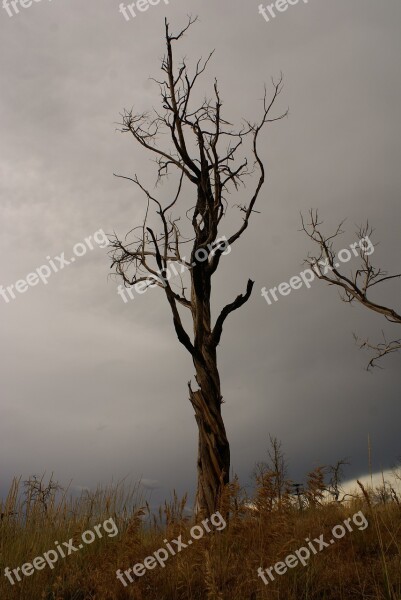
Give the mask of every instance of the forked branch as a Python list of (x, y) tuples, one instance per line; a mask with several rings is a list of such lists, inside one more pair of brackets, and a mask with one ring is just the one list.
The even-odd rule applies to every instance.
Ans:
[[(367, 222), (365, 226), (359, 227), (356, 233), (359, 241), (360, 263), (359, 268), (347, 275), (339, 270), (340, 266), (336, 259), (336, 253), (334, 249), (333, 241), (343, 233), (342, 226), (344, 222), (340, 223), (334, 233), (328, 236), (323, 234), (321, 230), (322, 221), (319, 221), (318, 211), (310, 210), (309, 215), (310, 220), (307, 224), (301, 214), (302, 229), (315, 244), (318, 248), (318, 254), (309, 254), (305, 261), (313, 270), (318, 278), (342, 289), (341, 299), (347, 303), (357, 302), (372, 311), (383, 315), (387, 321), (401, 325), (401, 314), (391, 307), (375, 302), (370, 295), (371, 288), (387, 281), (400, 278), (401, 274), (390, 275), (385, 271), (373, 265), (371, 257), (375, 246), (370, 239), (374, 231)], [(360, 348), (368, 348), (376, 352), (366, 368), (374, 367), (379, 359), (400, 349), (400, 339), (389, 342), (384, 338), (384, 343), (372, 344), (367, 341), (361, 341), (355, 336)]]

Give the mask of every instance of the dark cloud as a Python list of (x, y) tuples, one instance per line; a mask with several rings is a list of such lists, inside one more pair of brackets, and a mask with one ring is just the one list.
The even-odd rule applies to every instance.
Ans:
[[(280, 109), (290, 108), (290, 118), (272, 125), (261, 138), (261, 153), (268, 166), (268, 177), (252, 227), (224, 260), (214, 294), (215, 310), (244, 290), (248, 276), (257, 281), (251, 302), (231, 317), (219, 348), (226, 423), (232, 447), (233, 468), (246, 482), (256, 460), (264, 459), (269, 432), (281, 437), (289, 459), (292, 477), (299, 479), (311, 467), (349, 456), (352, 461), (350, 476), (368, 471), (368, 434), (373, 446), (374, 469), (387, 468), (400, 453), (399, 357), (387, 359), (384, 370), (370, 375), (363, 370), (367, 358), (353, 344), (352, 331), (378, 340), (383, 323), (380, 317), (340, 303), (336, 291), (318, 282), (268, 306), (259, 292), (297, 276), (310, 246), (300, 230), (299, 212), (318, 207), (330, 230), (346, 216), (346, 232), (338, 250), (355, 241), (354, 224), (369, 218), (381, 243), (374, 255), (380, 265), (397, 270), (400, 251), (400, 69), (399, 2), (389, 0), (384, 6), (373, 0), (301, 2), (267, 24), (258, 13), (258, 2), (199, 0), (171, 0), (126, 22), (114, 1), (43, 0), (11, 18), (0, 8), (1, 90), (1, 285), (11, 285), (56, 255), (99, 230), (123, 234), (140, 221), (145, 206), (138, 190), (111, 175), (115, 172), (131, 175), (136, 171), (149, 183), (154, 179), (153, 163), (128, 138), (115, 131), (121, 109), (134, 105), (140, 111), (155, 105), (157, 90), (147, 78), (158, 73), (165, 15), (175, 28), (184, 24), (188, 11), (201, 17), (177, 51), (194, 59), (217, 49), (200, 92), (210, 90), (215, 76), (219, 78), (224, 106), (232, 119), (253, 118), (260, 107), (263, 83), (283, 71), (285, 80)], [(0, 448), (4, 492), (13, 474), (54, 472), (59, 480), (84, 488), (126, 477), (147, 481), (156, 502), (175, 488), (180, 492), (194, 489), (197, 430), (187, 395), (187, 381), (194, 375), (191, 362), (176, 340), (164, 297), (154, 288), (124, 305), (109, 274), (107, 251), (96, 249), (7, 305), (0, 299), (2, 338)], [(400, 290), (395, 283), (380, 300), (392, 302)], [(222, 235), (229, 234), (241, 215), (231, 216)], [(249, 192), (244, 190), (239, 200), (244, 203)]]

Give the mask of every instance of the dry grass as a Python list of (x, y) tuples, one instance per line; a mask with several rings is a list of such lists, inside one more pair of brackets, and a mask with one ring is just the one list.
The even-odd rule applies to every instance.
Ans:
[[(372, 492), (363, 488), (360, 496), (342, 504), (325, 501), (319, 491), (320, 474), (317, 469), (309, 479), (307, 505), (301, 512), (287, 488), (277, 502), (271, 473), (259, 474), (252, 510), (236, 479), (221, 499), (221, 512), (230, 510), (230, 524), (224, 531), (209, 533), (175, 556), (168, 559), (165, 568), (158, 566), (125, 588), (116, 578), (116, 569), (127, 569), (165, 545), (163, 539), (171, 540), (180, 534), (187, 540), (192, 523), (184, 515), (185, 498), (181, 501), (177, 498), (162, 508), (159, 515), (152, 516), (137, 489), (125, 490), (123, 485), (111, 487), (91, 494), (84, 492), (79, 499), (73, 500), (56, 489), (51, 489), (47, 497), (31, 490), (26, 496), (20, 481), (14, 481), (7, 499), (0, 507), (2, 516), (0, 524), (0, 600), (263, 600), (401, 600), (401, 509), (397, 498), (386, 498), (380, 504), (375, 500)], [(96, 540), (80, 551), (58, 562), (53, 570), (47, 567), (12, 587), (3, 574), (5, 566), (16, 568), (54, 547), (54, 541), (78, 540), (82, 532), (112, 517), (119, 528), (119, 535)], [(369, 522), (369, 527), (363, 531), (356, 529), (312, 558), (306, 567), (297, 566), (266, 586), (257, 575), (258, 567), (268, 568), (305, 544), (305, 538), (313, 539), (324, 533), (328, 540), (332, 528), (362, 509)]]

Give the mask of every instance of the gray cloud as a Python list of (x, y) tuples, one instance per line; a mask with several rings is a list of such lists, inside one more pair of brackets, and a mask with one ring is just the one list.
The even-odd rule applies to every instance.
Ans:
[[(290, 107), (290, 118), (274, 125), (263, 135), (262, 154), (268, 166), (268, 178), (251, 229), (222, 263), (221, 277), (216, 279), (215, 310), (244, 290), (248, 276), (256, 280), (252, 301), (233, 316), (224, 331), (220, 354), (225, 419), (232, 447), (233, 468), (246, 482), (256, 460), (264, 459), (269, 431), (282, 439), (290, 461), (292, 477), (298, 478), (315, 465), (351, 456), (350, 475), (367, 472), (367, 438), (371, 436), (375, 469), (388, 468), (399, 453), (399, 357), (388, 359), (383, 370), (370, 375), (363, 370), (367, 358), (353, 345), (352, 331), (377, 340), (384, 322), (378, 316), (341, 304), (335, 291), (318, 282), (269, 306), (259, 293), (262, 286), (270, 288), (299, 273), (310, 245), (300, 231), (299, 212), (318, 207), (329, 229), (348, 216), (342, 248), (354, 241), (354, 224), (369, 218), (381, 243), (374, 254), (378, 264), (397, 271), (400, 246), (400, 71), (399, 2), (389, 0), (385, 6), (371, 0), (300, 3), (267, 24), (257, 12), (258, 2), (179, 0), (155, 7), (127, 22), (118, 11), (118, 2), (105, 0), (41, 2), (11, 18), (1, 9), (1, 186), (0, 284), (10, 285), (62, 251), (71, 252), (72, 246), (98, 229), (123, 234), (141, 221), (145, 200), (127, 183), (113, 178), (113, 172), (131, 175), (136, 171), (151, 185), (155, 166), (128, 138), (115, 131), (121, 109), (134, 105), (139, 111), (155, 105), (157, 90), (147, 78), (157, 75), (163, 50), (163, 20), (166, 15), (174, 27), (181, 27), (190, 11), (201, 19), (177, 50), (193, 59), (216, 48), (201, 93), (212, 87), (214, 75), (219, 79), (223, 101), (231, 119), (253, 118), (259, 109), (264, 82), (283, 71), (285, 79), (280, 108)], [(195, 478), (196, 428), (185, 385), (193, 375), (192, 363), (176, 341), (167, 305), (157, 289), (124, 304), (116, 293), (116, 281), (109, 277), (107, 250), (96, 249), (7, 305), (0, 300), (3, 348), (0, 441), (4, 492), (12, 475), (55, 471), (56, 478), (85, 488), (125, 477), (160, 483), (152, 499), (164, 498), (174, 488), (181, 492), (193, 489)], [(399, 292), (398, 284), (389, 285), (381, 301), (392, 302)], [(227, 235), (242, 216), (234, 213), (221, 233)]]

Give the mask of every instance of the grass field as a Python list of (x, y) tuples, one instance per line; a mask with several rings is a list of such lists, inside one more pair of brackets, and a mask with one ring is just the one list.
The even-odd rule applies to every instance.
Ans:
[[(141, 497), (138, 486), (129, 489), (122, 484), (93, 492), (83, 492), (80, 498), (72, 499), (69, 494), (42, 480), (32, 480), (25, 485), (19, 480), (13, 482), (7, 499), (1, 506), (0, 539), (0, 596), (1, 600), (253, 600), (396, 600), (401, 599), (401, 505), (396, 492), (385, 493), (361, 488), (358, 495), (340, 503), (329, 499), (323, 488), (322, 472), (317, 469), (310, 476), (300, 505), (285, 482), (277, 495), (275, 474), (267, 470), (258, 472), (254, 497), (248, 499), (235, 478), (221, 498), (220, 513), (231, 516), (225, 530), (210, 532), (167, 560), (164, 569), (159, 564), (125, 587), (116, 577), (117, 569), (125, 570), (144, 559), (180, 535), (188, 541), (193, 520), (185, 515), (186, 498), (173, 500), (154, 515)], [(58, 560), (52, 569), (47, 565), (12, 585), (4, 574), (5, 566), (14, 569), (55, 548), (54, 542), (66, 542), (72, 538), (77, 545), (83, 532), (110, 518), (117, 524), (118, 534), (111, 537), (105, 534), (80, 550)], [(306, 565), (289, 568), (266, 585), (258, 574), (258, 568), (268, 569), (306, 544), (306, 538), (313, 540), (324, 534), (324, 540), (330, 539), (331, 530), (361, 510), (370, 525), (362, 530), (354, 526), (339, 540), (311, 556)]]

